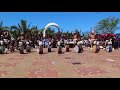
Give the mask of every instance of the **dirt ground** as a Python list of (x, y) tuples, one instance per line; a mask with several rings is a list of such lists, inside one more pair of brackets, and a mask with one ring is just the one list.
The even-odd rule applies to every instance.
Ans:
[(58, 54), (57, 52), (57, 48), (53, 48), (52, 51), (53, 52), (48, 53), (46, 49), (48, 48), (44, 49), (44, 54), (38, 54), (35, 49), (34, 50), (33, 48), (31, 53), (24, 54), (20, 54), (17, 50), (15, 53), (1, 54), (0, 55), (0, 78), (120, 78), (120, 50), (113, 50), (113, 52), (109, 53), (102, 49), (101, 49), (99, 53), (92, 53), (90, 48), (84, 48), (84, 51), (81, 53), (74, 53), (73, 48), (70, 49), (70, 52), (65, 52), (65, 50), (63, 48), (64, 53), (62, 54)]

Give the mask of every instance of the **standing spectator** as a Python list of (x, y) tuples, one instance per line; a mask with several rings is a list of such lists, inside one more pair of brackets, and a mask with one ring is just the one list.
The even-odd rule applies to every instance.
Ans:
[(49, 42), (47, 38), (45, 40), (45, 46), (47, 49), (48, 45)]
[(114, 48), (115, 41), (115, 37), (113, 37), (111, 41), (112, 41), (112, 47)]
[(42, 41), (43, 43), (43, 48), (45, 48), (45, 39), (44, 37)]
[(114, 47), (115, 49), (119, 49), (119, 44), (118, 39), (115, 39)]

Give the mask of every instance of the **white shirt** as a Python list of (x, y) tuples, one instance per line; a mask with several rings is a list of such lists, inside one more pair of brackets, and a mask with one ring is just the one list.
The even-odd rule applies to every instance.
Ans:
[(39, 46), (42, 46), (43, 45), (42, 41), (39, 41)]

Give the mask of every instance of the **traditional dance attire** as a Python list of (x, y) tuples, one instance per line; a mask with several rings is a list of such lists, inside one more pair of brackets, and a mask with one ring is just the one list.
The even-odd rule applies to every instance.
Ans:
[(41, 41), (39, 41), (39, 54), (43, 54), (43, 42)]
[(26, 52), (31, 52), (31, 46), (29, 41), (27, 41), (26, 44)]
[(58, 54), (62, 54), (62, 49), (61, 42), (59, 41), (57, 42), (58, 48)]
[(67, 41), (66, 44), (66, 52), (69, 52), (70, 44), (69, 46), (69, 41)]

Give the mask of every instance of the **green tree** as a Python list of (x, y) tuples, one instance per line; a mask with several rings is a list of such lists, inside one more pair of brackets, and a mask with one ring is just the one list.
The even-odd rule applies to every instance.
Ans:
[(31, 31), (27, 33), (31, 33), (29, 34), (35, 37), (38, 37), (39, 30), (37, 26), (31, 26), (33, 27), (29, 30)]
[(55, 34), (55, 33), (54, 29), (48, 28), (46, 31), (46, 35), (49, 36), (54, 36)]
[(83, 38), (86, 39), (88, 38), (89, 34), (89, 33), (90, 32), (87, 31), (83, 32)]
[(7, 26), (3, 26), (3, 21), (1, 21), (0, 24), (0, 30), (8, 30), (10, 28)]
[(19, 31), (18, 30), (13, 27), (15, 26), (11, 26), (7, 27), (8, 26), (4, 27), (7, 29), (4, 30), (8, 30), (12, 36), (13, 36), (16, 40), (19, 35)]
[(114, 33), (118, 30), (120, 29), (119, 25), (120, 19), (118, 18), (113, 17), (109, 17), (105, 19), (104, 19), (99, 22), (98, 23), (96, 26), (96, 32), (101, 34), (104, 33)]
[(28, 26), (27, 23), (27, 21), (25, 20), (21, 20), (19, 25), (19, 23), (18, 22), (18, 26), (11, 26), (15, 29), (18, 30), (19, 34), (22, 32), (24, 33), (24, 36), (26, 36), (27, 32), (30, 32), (30, 28), (31, 22)]

